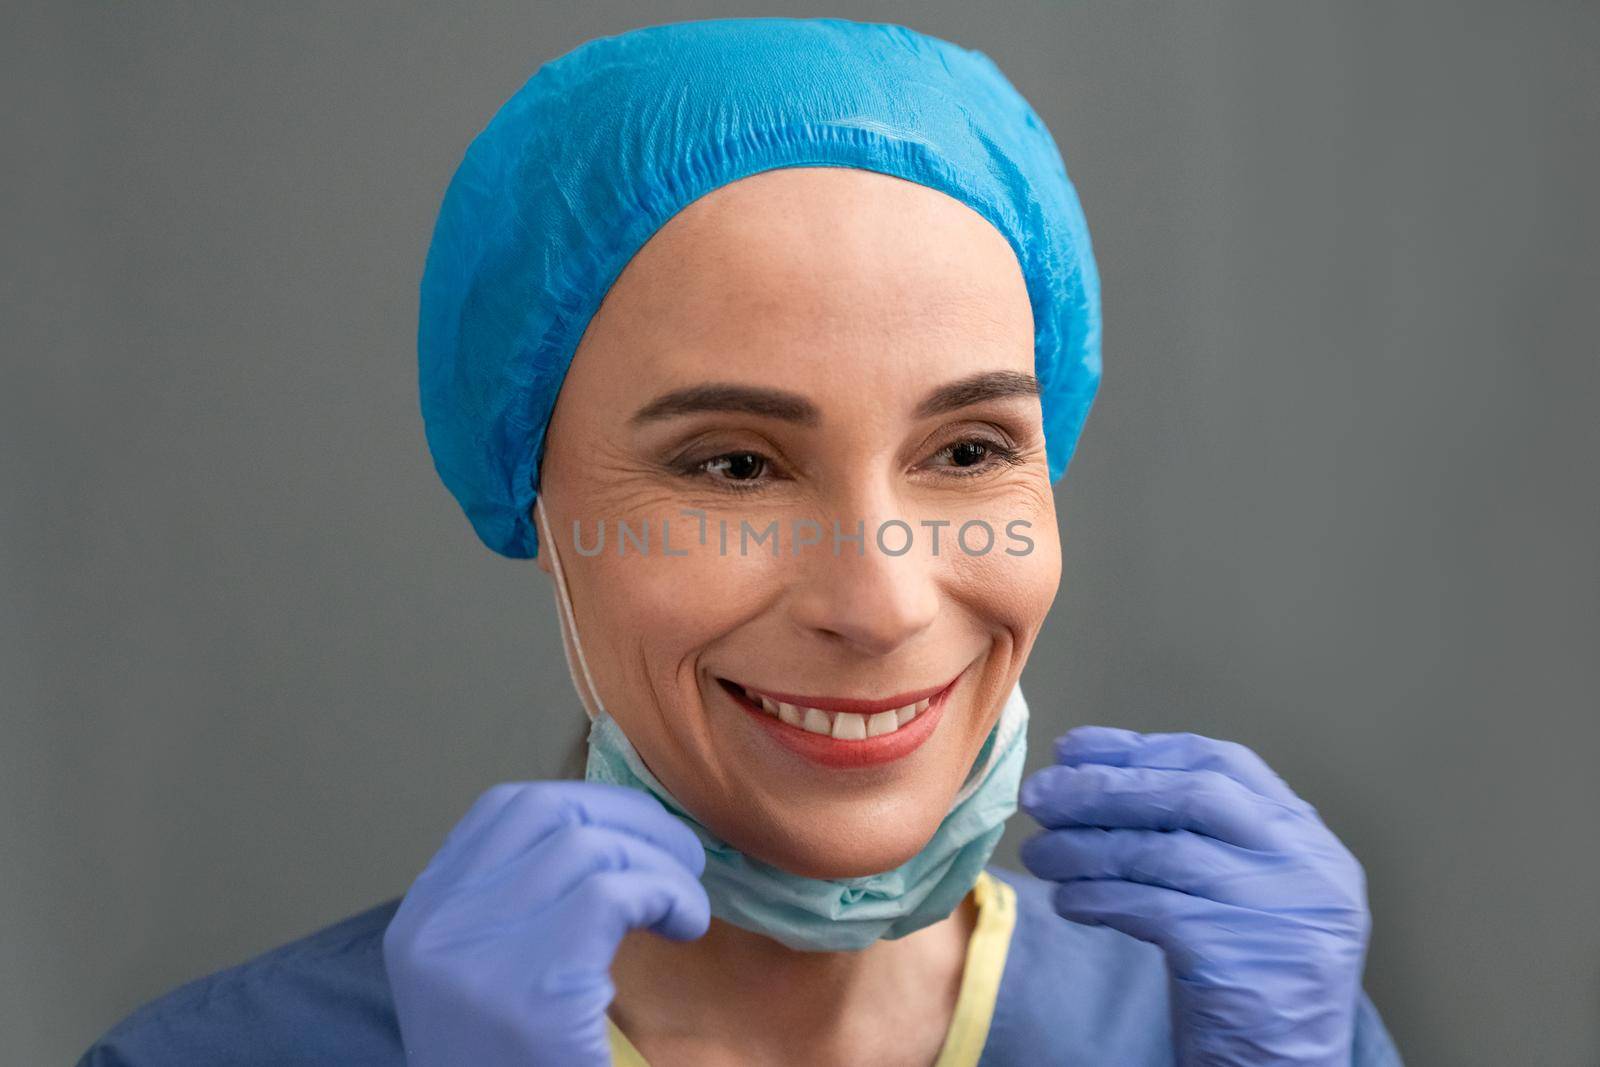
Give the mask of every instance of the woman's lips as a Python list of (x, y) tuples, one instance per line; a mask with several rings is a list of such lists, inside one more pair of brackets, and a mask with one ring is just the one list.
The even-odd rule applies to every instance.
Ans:
[(876, 765), (905, 757), (932, 734), (955, 685), (965, 673), (965, 669), (947, 684), (875, 700), (813, 697), (751, 689), (725, 679), (717, 679), (724, 689), (773, 739), (791, 751), (825, 767), (842, 768)]

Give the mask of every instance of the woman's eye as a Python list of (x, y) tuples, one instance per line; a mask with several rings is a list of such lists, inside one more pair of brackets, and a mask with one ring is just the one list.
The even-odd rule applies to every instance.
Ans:
[(717, 479), (730, 482), (749, 482), (757, 480), (767, 468), (767, 460), (759, 454), (751, 452), (734, 452), (717, 456), (694, 465), (694, 471), (708, 474)]
[(963, 441), (951, 447), (951, 457), (954, 464), (959, 467), (968, 467), (981, 463), (988, 454), (988, 450), (982, 442), (974, 441)]
[(990, 438), (968, 438), (943, 447), (935, 456), (949, 456), (950, 464), (935, 464), (953, 468), (953, 473), (963, 476), (981, 473), (1003, 464), (1016, 463), (1021, 453), (1004, 443)]

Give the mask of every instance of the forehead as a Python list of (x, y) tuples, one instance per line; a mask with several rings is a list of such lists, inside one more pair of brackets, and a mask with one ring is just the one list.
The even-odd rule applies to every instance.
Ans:
[(721, 377), (760, 375), (766, 379), (843, 380), (956, 377), (980, 369), (1032, 370), (1033, 320), (1020, 264), (1005, 237), (972, 208), (934, 189), (883, 174), (851, 168), (815, 167), (771, 170), (725, 185), (694, 202), (667, 222), (635, 256), (608, 293), (581, 346), (594, 371), (624, 369), (636, 388), (653, 388), (720, 370)]

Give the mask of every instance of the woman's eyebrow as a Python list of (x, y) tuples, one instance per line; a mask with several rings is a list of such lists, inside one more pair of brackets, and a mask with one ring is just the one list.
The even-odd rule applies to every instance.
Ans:
[[(636, 425), (696, 413), (730, 411), (777, 419), (811, 427), (819, 426), (822, 412), (810, 400), (799, 394), (775, 389), (726, 383), (711, 383), (668, 392), (652, 400), (636, 411), (629, 421)], [(988, 400), (1020, 395), (1038, 396), (1039, 384), (1034, 375), (1016, 371), (992, 371), (978, 373), (937, 388), (923, 399), (914, 412), (918, 418), (949, 412)]]
[(661, 395), (637, 410), (630, 420), (635, 425), (692, 413), (712, 411), (732, 411), (778, 419), (812, 427), (821, 424), (821, 413), (813, 403), (802, 395), (775, 389), (718, 383), (712, 383), (678, 390)]
[(1037, 378), (1029, 373), (1010, 371), (992, 371), (978, 373), (939, 387), (929, 394), (917, 407), (914, 414), (919, 418), (950, 412), (988, 400), (1014, 396), (1039, 396), (1040, 388)]

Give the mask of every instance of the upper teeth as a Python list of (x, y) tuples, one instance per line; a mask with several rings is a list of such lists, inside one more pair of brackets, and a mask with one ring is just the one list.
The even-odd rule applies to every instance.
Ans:
[(846, 740), (859, 740), (890, 733), (909, 722), (928, 707), (930, 700), (926, 698), (899, 708), (871, 714), (826, 711), (816, 708), (775, 701), (747, 687), (744, 692), (751, 701), (784, 722), (811, 732)]

